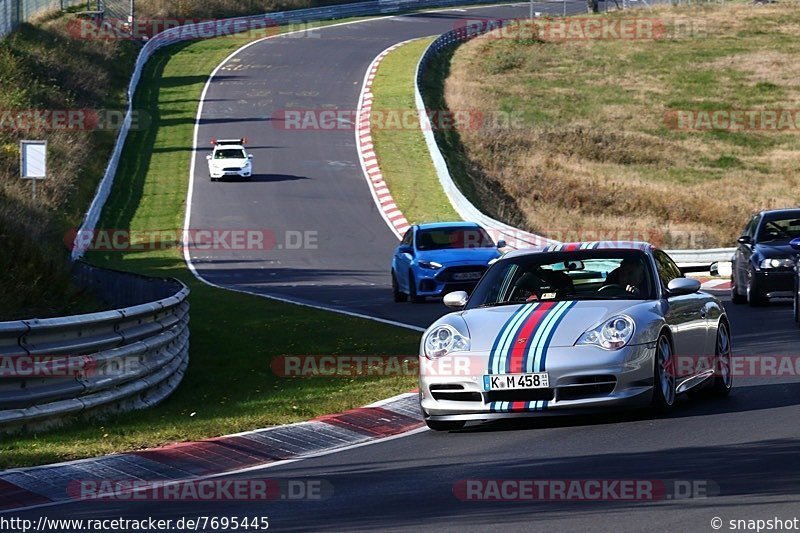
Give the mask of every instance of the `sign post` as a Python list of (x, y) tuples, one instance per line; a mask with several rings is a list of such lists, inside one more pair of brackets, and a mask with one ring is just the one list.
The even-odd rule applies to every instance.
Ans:
[(22, 179), (28, 179), (32, 180), (32, 191), (34, 202), (36, 198), (36, 181), (40, 179), (45, 179), (46, 175), (47, 151), (47, 141), (37, 140), (22, 140), (20, 143), (20, 155), (21, 159), (20, 163), (21, 175)]

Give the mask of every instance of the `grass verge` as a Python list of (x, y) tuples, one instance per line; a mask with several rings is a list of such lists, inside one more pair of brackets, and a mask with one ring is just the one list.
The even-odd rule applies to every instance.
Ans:
[[(475, 191), (487, 213), (530, 231), (558, 238), (567, 231), (636, 232), (669, 248), (731, 246), (751, 211), (800, 204), (800, 182), (796, 171), (800, 148), (796, 125), (788, 129), (761, 127), (727, 128), (723, 122), (711, 126), (698, 120), (694, 129), (675, 128), (677, 116), (707, 117), (716, 112), (794, 110), (800, 94), (793, 67), (800, 61), (800, 43), (794, 38), (800, 25), (800, 10), (793, 3), (758, 5), (741, 3), (673, 8), (656, 8), (646, 14), (666, 29), (666, 39), (549, 40), (543, 34), (536, 38), (479, 38), (459, 47), (448, 65), (440, 65), (439, 74), (445, 78), (443, 93), (447, 108), (493, 111), (512, 117), (512, 126), (460, 130), (442, 142), (456, 180), (469, 183), (464, 192)], [(598, 16), (610, 22), (632, 16), (626, 12)]]
[[(134, 43), (126, 41), (108, 42), (76, 39), (69, 33), (74, 14), (57, 14), (42, 18), (36, 25), (25, 23), (0, 41), (0, 238), (5, 244), (6, 253), (0, 254), (0, 292), (3, 296), (0, 308), (0, 320), (50, 316), (97, 310), (100, 304), (71, 284), (63, 236), (79, 224), (105, 166), (116, 136), (111, 119), (125, 108), (125, 91), (138, 49)], [(19, 142), (24, 139), (46, 140), (48, 144), (48, 178), (37, 183), (37, 199), (32, 200), (30, 180), (20, 180)], [(94, 128), (94, 119), (107, 116), (106, 127)], [(81, 114), (68, 122), (64, 119), (69, 112)]]
[(455, 220), (461, 219), (453, 208), (440, 184), (424, 138), (419, 128), (414, 97), (416, 63), (433, 38), (424, 38), (406, 44), (390, 52), (381, 62), (372, 85), (373, 94), (372, 139), (383, 176), (397, 205), (410, 223)]
[[(292, 422), (355, 407), (413, 388), (416, 379), (407, 377), (380, 377), (291, 379), (277, 377), (270, 369), (271, 358), (282, 355), (357, 354), (416, 355), (419, 335), (413, 331), (256, 297), (212, 288), (196, 281), (186, 268), (177, 247), (154, 251), (89, 256), (95, 263), (145, 274), (180, 278), (191, 287), (191, 362), (182, 386), (166, 401), (154, 409), (123, 414), (95, 422), (74, 424), (57, 431), (4, 439), (0, 444), (0, 468), (35, 465), (204, 438), (276, 424)], [(154, 127), (130, 132), (112, 195), (104, 211), (100, 227), (147, 231), (182, 227), (194, 122), (200, 93), (208, 75), (220, 61), (243, 43), (226, 38), (182, 44), (159, 52), (148, 64), (135, 98), (135, 108), (152, 114)]]

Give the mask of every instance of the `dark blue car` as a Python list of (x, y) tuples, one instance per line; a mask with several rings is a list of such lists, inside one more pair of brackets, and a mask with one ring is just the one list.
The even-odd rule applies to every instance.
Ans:
[(791, 248), (790, 241), (800, 236), (800, 208), (763, 211), (754, 215), (744, 229), (738, 240), (738, 245), (733, 259), (731, 296), (734, 303), (749, 303), (753, 305), (762, 305), (768, 302), (770, 298), (792, 297), (795, 285), (795, 269), (796, 251)]
[(409, 300), (414, 303), (424, 302), (425, 297), (437, 297), (453, 291), (465, 290), (469, 292), (473, 289), (488, 267), (489, 262), (501, 255), (498, 249), (506, 245), (502, 240), (495, 244), (485, 229), (476, 223), (464, 222), (449, 222), (414, 225), (406, 233), (401, 243), (396, 249), (393, 257), (391, 270), (394, 301), (401, 302)]

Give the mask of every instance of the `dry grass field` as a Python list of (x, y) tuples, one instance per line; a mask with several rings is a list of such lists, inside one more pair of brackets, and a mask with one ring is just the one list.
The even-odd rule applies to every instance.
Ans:
[[(502, 111), (509, 117), (503, 124), (460, 130), (445, 141), (451, 165), (487, 212), (524, 228), (556, 237), (570, 230), (647, 236), (668, 248), (731, 246), (749, 213), (762, 209), (800, 204), (800, 120), (772, 124), (759, 113), (800, 109), (800, 11), (798, 4), (785, 2), (766, 6), (743, 3), (621, 12), (598, 16), (612, 25), (626, 18), (648, 18), (660, 29), (656, 38), (620, 39), (557, 39), (544, 30), (533, 36), (515, 32), (478, 38), (460, 47), (439, 75), (447, 75), (442, 94), (449, 110)], [(731, 112), (755, 112), (755, 123), (748, 118), (732, 127), (723, 119), (735, 117)], [(718, 117), (715, 122), (702, 122), (703, 117)]]

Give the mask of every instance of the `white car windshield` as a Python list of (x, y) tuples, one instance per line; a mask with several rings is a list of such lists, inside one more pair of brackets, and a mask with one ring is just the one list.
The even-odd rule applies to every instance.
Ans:
[(245, 159), (245, 154), (242, 149), (220, 149), (215, 152), (214, 159)]
[(635, 300), (654, 299), (655, 279), (650, 262), (645, 253), (635, 250), (611, 250), (605, 249), (570, 252), (538, 253), (502, 260), (488, 270), (470, 298), (467, 308), (507, 305), (539, 301), (628, 299)]

